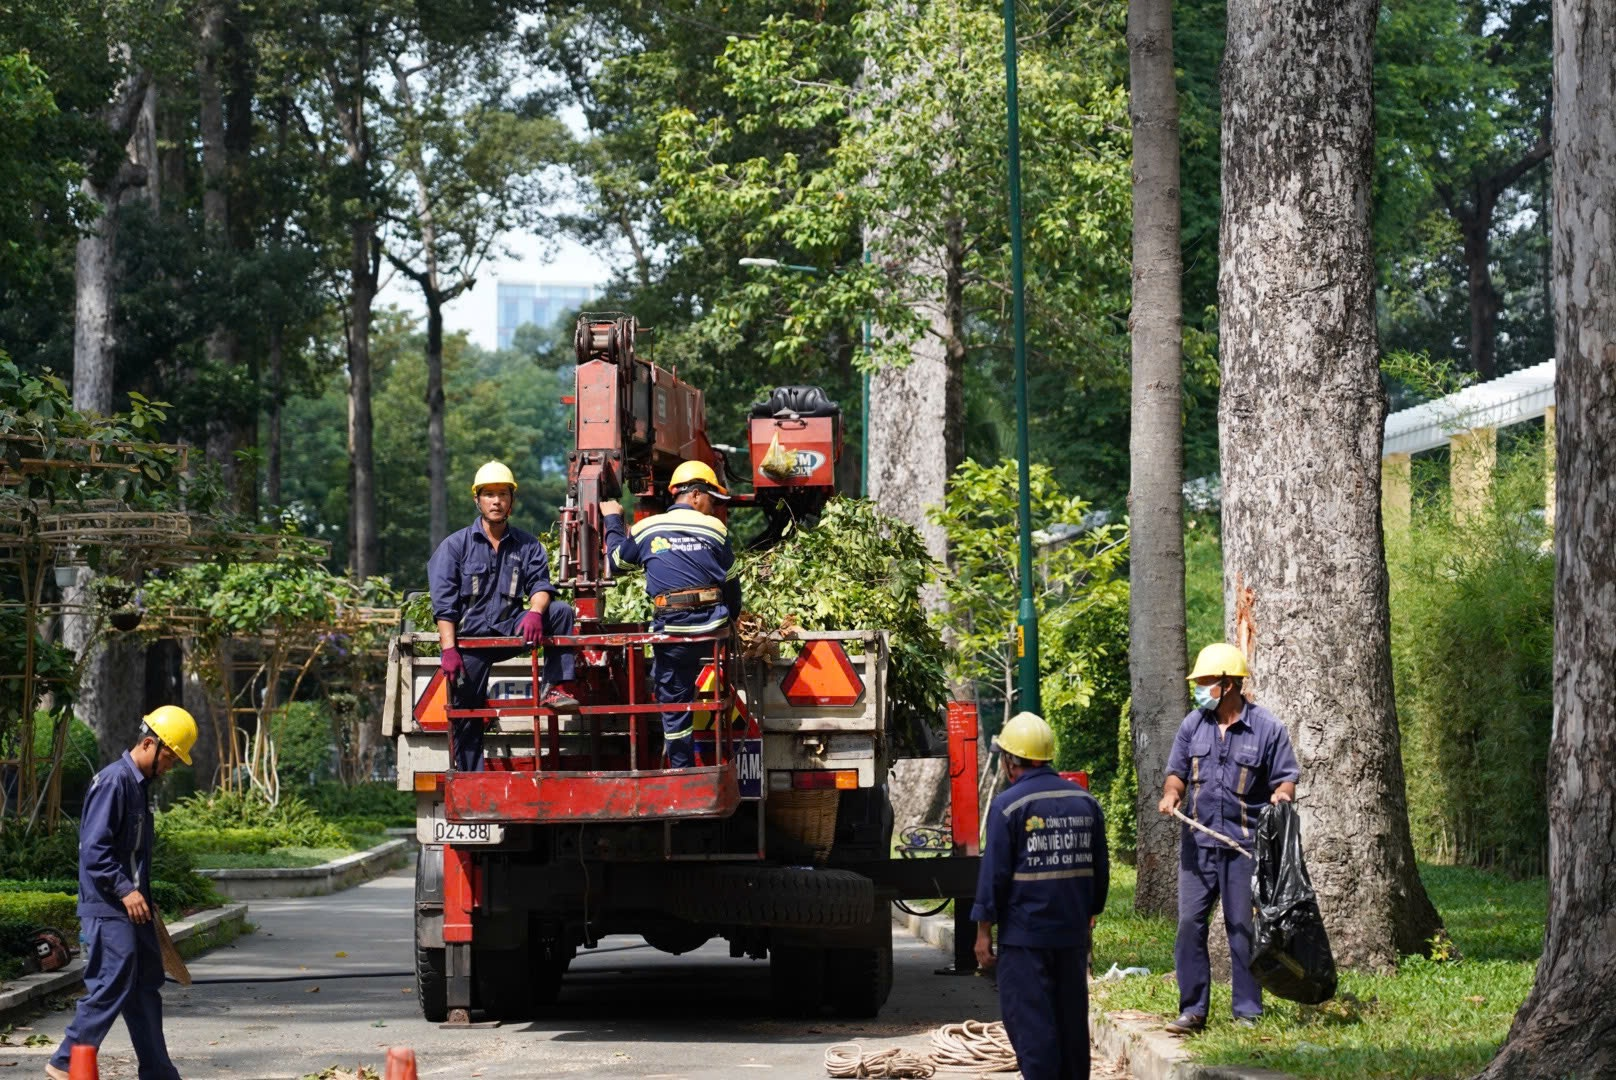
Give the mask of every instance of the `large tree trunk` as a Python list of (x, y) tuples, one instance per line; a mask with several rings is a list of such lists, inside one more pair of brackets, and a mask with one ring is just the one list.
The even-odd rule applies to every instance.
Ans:
[(1133, 135), (1132, 394), (1130, 448), (1130, 616), (1129, 655), (1133, 754), (1138, 775), (1136, 911), (1165, 915), (1176, 912), (1178, 824), (1156, 812), (1172, 741), (1187, 706), (1185, 673), (1186, 637), (1183, 525), (1182, 342), (1178, 103), (1173, 60), (1171, 0), (1131, 0), (1129, 7), (1130, 107)]
[(1374, 139), (1371, 68), (1378, 0), (1341, 0), (1301, 6), (1277, 0), (1231, 0), (1223, 74), (1222, 212), (1220, 274), (1222, 381), (1220, 404), (1225, 592), (1233, 637), (1238, 590), (1252, 590), (1254, 691), (1291, 731), (1303, 770), (1298, 796), (1310, 869), (1337, 958), (1348, 966), (1386, 969), (1402, 954), (1420, 951), (1441, 924), (1417, 874), (1409, 828), (1390, 662), (1388, 592), (1379, 504), (1380, 454), (1386, 403), (1379, 379), (1369, 210)]
[(443, 296), (434, 289), (427, 289), (426, 294), (428, 309), (427, 334), (427, 383), (429, 471), (429, 527), (432, 546), (436, 547), (448, 534), (447, 460), (445, 425), (445, 397), (443, 385)]
[(369, 336), (377, 274), (373, 262), (375, 240), (373, 223), (365, 217), (352, 225), (351, 278), (347, 353), (349, 365), (348, 399), (349, 403), (348, 447), (350, 452), (351, 504), (350, 563), (354, 577), (361, 581), (377, 573), (379, 554), (376, 513)]
[(1616, 234), (1616, 42), (1616, 11), (1604, 0), (1556, 0), (1554, 7), (1554, 294), (1556, 311), (1556, 551), (1554, 721), (1549, 763), (1549, 912), (1544, 947), (1532, 992), (1513, 1023), (1508, 1040), (1484, 1075), (1491, 1080), (1616, 1076), (1616, 862), (1611, 859), (1611, 837), (1616, 834), (1616, 609), (1616, 462)]
[(1458, 214), (1464, 259), (1467, 268), (1469, 320), (1469, 353), (1472, 365), (1481, 381), (1488, 381), (1496, 376), (1496, 323), (1500, 299), (1492, 280), (1490, 262), (1490, 233), (1494, 215), (1496, 194), (1484, 202), (1478, 200), (1473, 211)]

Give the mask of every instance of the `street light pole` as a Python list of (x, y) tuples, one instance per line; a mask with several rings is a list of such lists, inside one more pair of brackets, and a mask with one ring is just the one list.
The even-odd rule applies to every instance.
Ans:
[(1018, 510), (1020, 598), (1017, 621), (1018, 683), (1020, 709), (1041, 714), (1037, 612), (1034, 605), (1030, 500), (1028, 402), (1021, 208), (1021, 191), (1015, 0), (1003, 0), (1007, 97), (1010, 225), (1019, 497)]

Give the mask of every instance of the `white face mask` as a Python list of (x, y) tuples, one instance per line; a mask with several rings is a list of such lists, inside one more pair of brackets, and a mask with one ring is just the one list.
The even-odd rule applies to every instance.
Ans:
[(1197, 707), (1207, 710), (1215, 709), (1219, 702), (1219, 697), (1214, 695), (1212, 685), (1195, 684), (1192, 688), (1192, 697)]

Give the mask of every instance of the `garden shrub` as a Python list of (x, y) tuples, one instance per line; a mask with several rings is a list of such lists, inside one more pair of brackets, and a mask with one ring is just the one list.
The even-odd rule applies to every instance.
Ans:
[(231, 827), (216, 829), (191, 829), (169, 828), (163, 833), (163, 843), (183, 850), (193, 856), (205, 854), (227, 853), (263, 854), (277, 846), (278, 835), (274, 830), (260, 827)]
[(296, 791), (297, 795), (329, 821), (351, 824), (346, 819), (360, 818), (379, 822), (382, 827), (409, 827), (415, 824), (416, 799), (413, 791), (400, 791), (394, 785), (383, 782), (371, 782), (349, 785), (333, 781), (327, 781)]
[(1424, 859), (1533, 874), (1544, 871), (1547, 839), (1546, 768), (1552, 718), (1554, 564), (1542, 515), (1542, 440), (1527, 440), (1502, 457), (1490, 507), (1455, 524), (1444, 489), (1418, 506), (1410, 536), (1388, 536), (1393, 624), (1393, 656), (1411, 825), (1417, 854)]
[(270, 723), (277, 756), (277, 773), (282, 787), (311, 785), (327, 779), (331, 773), (334, 744), (330, 711), (321, 702), (297, 701), (288, 704), (277, 712)]
[(1096, 593), (1095, 602), (1082, 612), (1055, 625), (1043, 652), (1047, 667), (1058, 667), (1065, 678), (1046, 678), (1046, 717), (1057, 734), (1057, 770), (1080, 770), (1088, 772), (1091, 792), (1105, 792), (1116, 773), (1119, 711), (1130, 695), (1129, 664), (1128, 590), (1125, 582), (1115, 582)]
[(1131, 863), (1137, 847), (1137, 772), (1134, 764), (1131, 731), (1131, 697), (1120, 706), (1116, 738), (1116, 768), (1108, 787), (1099, 795), (1105, 815), (1108, 848), (1113, 858)]
[(74, 893), (27, 891), (0, 891), (0, 950), (11, 954), (13, 945), (18, 937), (24, 938), (33, 931), (43, 927), (51, 927), (63, 931), (71, 941), (78, 935), (79, 928), (76, 889)]
[(273, 836), (273, 847), (329, 847), (343, 845), (344, 837), (341, 829), (323, 819), (313, 807), (294, 794), (285, 794), (273, 805), (256, 792), (222, 789), (190, 796), (159, 816), (158, 826), (165, 837), (171, 832), (197, 832), (230, 829), (264, 829)]

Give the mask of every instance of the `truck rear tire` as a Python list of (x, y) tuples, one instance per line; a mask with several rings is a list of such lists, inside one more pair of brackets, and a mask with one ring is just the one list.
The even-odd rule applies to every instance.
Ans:
[(833, 949), (826, 956), (826, 984), (830, 991), (830, 1003), (837, 1016), (855, 1019), (875, 1018), (889, 996), (893, 977), (893, 954), (890, 942), (883, 947), (856, 949)]
[(795, 928), (845, 928), (869, 924), (875, 907), (874, 886), (869, 879), (850, 871), (764, 867), (691, 868), (673, 879), (669, 893), (669, 910), (681, 918), (701, 924)]
[(428, 923), (435, 917), (442, 920), (442, 847), (426, 846), (417, 854), (414, 927), (415, 933), (415, 974), (417, 997), (424, 1019), (432, 1023), (443, 1023), (447, 1018), (447, 990), (445, 948), (423, 945)]
[(770, 947), (769, 962), (772, 1003), (776, 1012), (787, 1017), (815, 1016), (822, 1010), (826, 985), (825, 950), (807, 946)]

